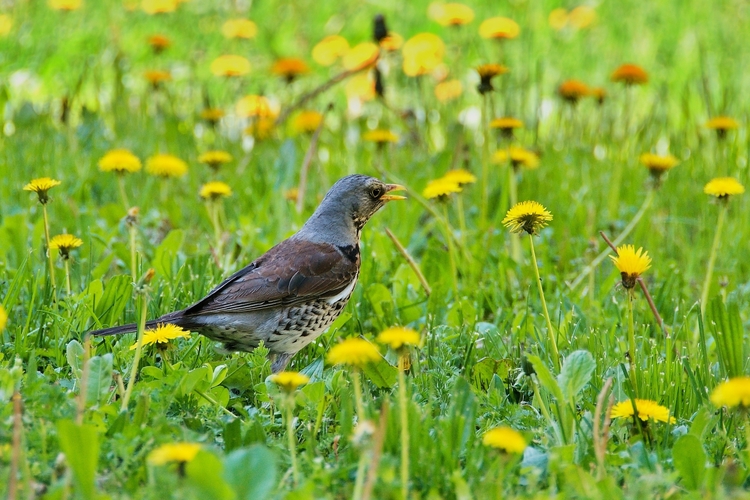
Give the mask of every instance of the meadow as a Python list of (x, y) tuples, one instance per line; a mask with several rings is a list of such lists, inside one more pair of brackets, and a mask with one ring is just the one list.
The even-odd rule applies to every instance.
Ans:
[[(750, 369), (748, 341), (750, 287), (748, 182), (750, 57), (748, 4), (735, 1), (589, 2), (513, 1), (468, 3), (154, 0), (25, 0), (0, 3), (0, 492), (11, 499), (182, 498), (251, 499), (750, 498)], [(300, 228), (336, 180), (356, 172), (406, 186), (406, 200), (389, 202), (362, 230), (361, 271), (351, 301), (328, 331), (294, 357), (284, 373), (272, 374), (265, 346), (250, 352), (225, 352), (203, 335), (162, 329), (108, 337), (88, 337), (90, 330), (151, 319), (196, 302), (221, 281)]]

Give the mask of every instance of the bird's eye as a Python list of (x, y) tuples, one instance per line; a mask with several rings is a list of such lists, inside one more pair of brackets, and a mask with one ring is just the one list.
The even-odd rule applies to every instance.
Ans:
[(380, 187), (372, 187), (370, 191), (370, 196), (374, 199), (379, 199), (382, 195), (384, 190)]

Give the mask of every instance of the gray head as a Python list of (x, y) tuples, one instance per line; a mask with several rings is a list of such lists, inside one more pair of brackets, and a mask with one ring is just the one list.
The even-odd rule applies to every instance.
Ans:
[(339, 245), (346, 244), (355, 244), (359, 238), (359, 233), (370, 217), (389, 201), (406, 199), (402, 196), (389, 194), (393, 191), (406, 189), (398, 184), (387, 184), (375, 178), (363, 175), (355, 174), (342, 178), (332, 186), (314, 213), (297, 234), (311, 241), (327, 242)]

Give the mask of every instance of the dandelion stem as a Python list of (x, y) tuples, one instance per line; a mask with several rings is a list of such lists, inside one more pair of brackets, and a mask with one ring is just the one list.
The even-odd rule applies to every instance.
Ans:
[(129, 229), (129, 239), (131, 263), (131, 275), (134, 282), (137, 280), (137, 263), (136, 240), (136, 231), (135, 224), (131, 224), (128, 229)]
[[(653, 200), (655, 194), (654, 190), (649, 190), (639, 210), (629, 224), (625, 227), (620, 235), (613, 241), (611, 246), (615, 247), (622, 243), (626, 237), (630, 234), (650, 206)], [(580, 283), (609, 255), (610, 249), (604, 249), (569, 285), (570, 290), (576, 289)]]
[(124, 174), (117, 174), (119, 193), (125, 209), (127, 211), (130, 205), (125, 188), (124, 183)]
[(136, 376), (139, 363), (141, 358), (143, 343), (143, 336), (145, 328), (147, 311), (147, 295), (145, 290), (137, 291), (140, 314), (137, 331), (136, 350), (125, 395), (122, 400), (121, 412), (127, 410), (129, 400), (131, 396)]
[(289, 447), (294, 485), (296, 487), (299, 483), (299, 473), (296, 454), (296, 434), (294, 428), (293, 412), (294, 406), (294, 393), (289, 393), (286, 397), (287, 401), (286, 402), (287, 410), (286, 414), (288, 443)]
[[(510, 165), (508, 169), (509, 175), (508, 181), (509, 189), (509, 206), (514, 207), (518, 202), (516, 170), (516, 166)], [(510, 237), (511, 249), (511, 257), (516, 262), (521, 262), (521, 246), (520, 237), (512, 233)], [(510, 150), (508, 150), (508, 154), (510, 157)]]
[(354, 370), (352, 378), (355, 396), (355, 400), (357, 411), (357, 420), (359, 424), (364, 420), (365, 416), (362, 393), (362, 389), (361, 385), (360, 374), (358, 370)]
[(406, 383), (405, 370), (405, 355), (400, 355), (398, 363), (398, 379), (399, 391), (398, 395), (399, 399), (401, 431), (401, 491), (403, 499), (408, 499), (409, 485), (409, 442), (408, 413)]
[(535, 274), (538, 288), (543, 308), (544, 315), (547, 325), (548, 338), (552, 347), (554, 361), (556, 369), (559, 371), (561, 367), (559, 354), (557, 345), (556, 336), (551, 323), (546, 301), (544, 295), (543, 288), (538, 266), (533, 240), (533, 235), (529, 234), (530, 247)]
[(634, 317), (633, 306), (634, 298), (634, 294), (631, 289), (628, 294), (628, 329), (629, 359), (631, 376), (634, 394), (637, 399), (638, 395), (637, 370), (636, 355), (636, 344), (635, 340)]
[(716, 229), (707, 267), (706, 275), (703, 286), (701, 297), (701, 313), (704, 314), (709, 294), (715, 262), (717, 255), (722, 231), (728, 209), (728, 203), (723, 203), (719, 213)]
[(458, 295), (458, 285), (457, 287), (458, 275), (455, 254), (455, 249), (453, 240), (453, 236), (448, 217), (448, 213), (447, 204), (444, 204), (444, 221), (445, 219), (444, 229), (446, 233), (446, 241), (448, 245), (449, 260), (450, 264), (452, 281), (454, 292)]
[(54, 264), (50, 246), (50, 237), (48, 217), (46, 206), (46, 204), (42, 204), (42, 208), (46, 245), (46, 252), (48, 257), (50, 281), (53, 291), (53, 293), (56, 288)]
[(367, 462), (367, 456), (363, 449), (361, 450), (357, 470), (354, 491), (352, 496), (353, 500), (361, 500), (363, 495), (364, 484), (365, 476), (365, 470)]
[(66, 277), (66, 281), (67, 293), (70, 297), (71, 293), (71, 285), (69, 259), (64, 259), (64, 265)]

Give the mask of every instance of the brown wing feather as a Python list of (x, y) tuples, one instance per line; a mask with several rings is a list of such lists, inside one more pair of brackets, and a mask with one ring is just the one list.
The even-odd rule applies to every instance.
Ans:
[(357, 275), (359, 264), (359, 258), (354, 262), (346, 258), (332, 245), (292, 240), (286, 240), (270, 250), (257, 260), (228, 278), (208, 294), (205, 298), (183, 311), (184, 317), (200, 314), (235, 313), (249, 312), (305, 302), (316, 296), (321, 297), (334, 296), (346, 288)]

